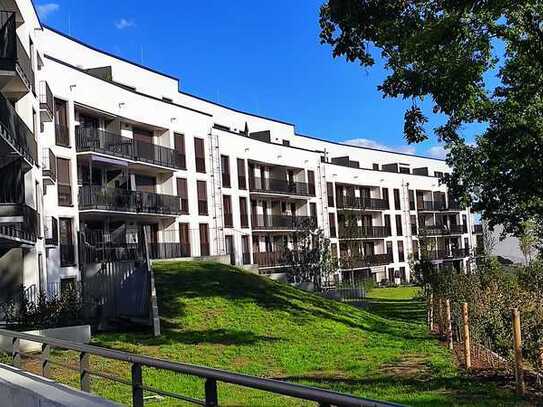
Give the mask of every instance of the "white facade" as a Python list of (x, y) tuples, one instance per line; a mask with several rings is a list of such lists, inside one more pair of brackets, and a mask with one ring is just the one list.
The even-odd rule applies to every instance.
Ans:
[[(45, 239), (37, 238), (28, 251), (44, 254), (42, 285), (56, 284), (65, 279), (79, 279), (80, 244), (93, 248), (91, 257), (105, 255), (95, 249), (105, 247), (121, 258), (141, 241), (141, 226), (152, 225), (153, 257), (193, 257), (231, 254), (234, 264), (256, 264), (264, 274), (282, 270), (281, 249), (290, 243), (296, 222), (306, 220), (314, 222), (331, 238), (333, 250), (340, 260), (342, 276), (410, 281), (409, 258), (417, 252), (418, 231), (425, 223), (435, 243), (436, 263), (449, 262), (462, 269), (468, 266), (475, 243), (472, 217), (468, 210), (456, 209), (436, 175), (449, 171), (445, 161), (344, 145), (297, 134), (294, 125), (238, 111), (182, 92), (177, 79), (115, 57), (47, 28), (37, 30), (39, 23), (28, 0), (20, 0), (24, 13), (18, 35), (34, 37), (43, 66), (35, 73), (40, 81), (46, 81), (54, 96), (54, 120), (41, 122), (36, 128), (40, 163), (27, 173), (28, 184), (38, 183), (37, 193), (28, 195), (27, 202), (34, 207), (43, 199), (42, 216), (49, 238), (46, 250)], [(39, 109), (38, 100), (29, 92), (15, 106), (27, 124), (31, 123), (32, 108)], [(25, 266), (24, 285), (35, 284), (36, 255)], [(51, 176), (49, 167), (56, 167), (56, 177)], [(59, 238), (53, 236), (57, 223)]]

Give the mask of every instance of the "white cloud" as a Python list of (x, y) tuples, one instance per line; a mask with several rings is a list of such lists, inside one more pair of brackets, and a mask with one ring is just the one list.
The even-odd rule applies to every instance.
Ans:
[(42, 20), (46, 20), (50, 15), (59, 10), (60, 6), (59, 4), (55, 3), (45, 3), (36, 6), (36, 9), (39, 16)]
[(447, 152), (444, 148), (444, 147), (440, 145), (435, 145), (437, 146), (430, 147), (426, 152), (427, 155), (433, 158), (441, 159), (445, 159), (447, 154)]
[(354, 146), (364, 147), (387, 151), (404, 153), (409, 154), (415, 154), (417, 149), (413, 146), (404, 145), (395, 147), (388, 146), (378, 142), (374, 140), (362, 138), (355, 138), (357, 139), (346, 140), (341, 143)]
[(122, 30), (126, 28), (133, 27), (135, 26), (135, 24), (134, 20), (130, 20), (123, 18), (122, 18), (114, 23), (117, 29)]

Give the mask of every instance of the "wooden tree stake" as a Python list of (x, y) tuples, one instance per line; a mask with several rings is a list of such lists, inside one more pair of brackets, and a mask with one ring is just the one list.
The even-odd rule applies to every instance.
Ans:
[(428, 312), (428, 322), (429, 330), (432, 332), (434, 329), (434, 320), (433, 322), (434, 316), (434, 306), (433, 293), (431, 293), (429, 297)]
[(446, 316), (447, 326), (447, 333), (446, 331), (448, 346), (451, 351), (454, 347), (453, 342), (452, 321), (451, 314), (451, 309), (450, 300), (446, 298), (445, 303)]
[(463, 318), (464, 348), (465, 366), (468, 371), (471, 367), (471, 353), (470, 334), (469, 323), (468, 304), (465, 302), (462, 307)]
[(516, 391), (518, 395), (524, 395), (525, 391), (525, 387), (523, 367), (522, 348), (521, 332), (520, 311), (516, 308), (512, 310), (513, 326), (514, 349), (515, 359), (515, 365), (516, 387)]

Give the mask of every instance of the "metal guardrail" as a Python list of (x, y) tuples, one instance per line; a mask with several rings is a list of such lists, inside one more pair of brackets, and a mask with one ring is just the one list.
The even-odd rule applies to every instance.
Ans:
[[(398, 404), (376, 401), (307, 386), (289, 383), (271, 379), (267, 379), (200, 366), (163, 360), (140, 355), (57, 339), (0, 329), (0, 336), (4, 336), (12, 339), (12, 351), (11, 355), (13, 367), (22, 368), (22, 356), (41, 360), (41, 373), (46, 378), (50, 376), (50, 367), (54, 364), (80, 372), (80, 389), (86, 392), (91, 392), (91, 377), (94, 376), (131, 386), (132, 390), (132, 406), (137, 407), (144, 407), (144, 391), (181, 400), (198, 405), (210, 407), (215, 407), (219, 405), (217, 382), (232, 384), (243, 387), (314, 402), (321, 407), (375, 407), (398, 406)], [(155, 388), (144, 384), (142, 371), (144, 367), (157, 369), (197, 377), (205, 380), (205, 399), (201, 400), (191, 397)], [(98, 356), (131, 364), (131, 379), (126, 379), (101, 371), (91, 370), (89, 360), (90, 356)], [(57, 348), (79, 352), (79, 368), (52, 361), (50, 355), (52, 348)], [(40, 355), (33, 355), (25, 353), (20, 350), (20, 340), (29, 341), (42, 344), (42, 351)]]
[(348, 197), (337, 196), (337, 209), (359, 209), (376, 210), (380, 210), (380, 211), (389, 209), (389, 203), (386, 199), (370, 198), (353, 197), (347, 196)]
[(251, 192), (284, 194), (306, 196), (312, 196), (308, 183), (291, 181), (284, 179), (265, 178), (255, 177), (249, 177), (249, 189)]

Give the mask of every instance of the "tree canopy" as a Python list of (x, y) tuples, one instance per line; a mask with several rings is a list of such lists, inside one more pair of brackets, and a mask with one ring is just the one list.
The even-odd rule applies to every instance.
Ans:
[[(432, 113), (445, 115), (446, 122), (432, 130), (447, 150), (447, 162), (454, 170), (444, 178), (452, 192), (480, 213), (491, 225), (504, 224), (505, 231), (520, 234), (527, 219), (536, 222), (539, 238), (543, 240), (543, 2), (534, 0), (505, 1), (419, 0), (385, 1), (377, 0), (329, 0), (320, 8), (321, 43), (331, 45), (334, 57), (343, 57), (366, 68), (373, 66), (379, 56), (384, 62), (388, 74), (377, 88), (386, 97), (400, 97), (412, 101), (404, 116), (404, 135), (409, 143), (421, 142), (429, 137), (426, 127), (429, 113), (423, 107), (423, 100), (430, 100)], [(461, 130), (471, 122), (484, 124), (474, 143), (467, 143)]]

